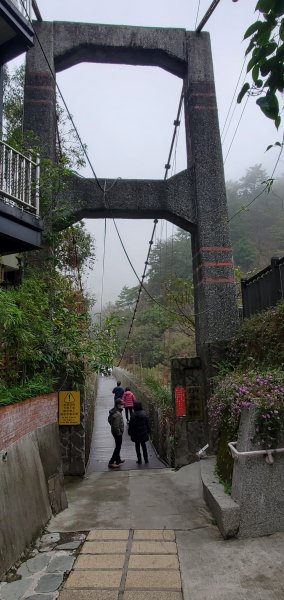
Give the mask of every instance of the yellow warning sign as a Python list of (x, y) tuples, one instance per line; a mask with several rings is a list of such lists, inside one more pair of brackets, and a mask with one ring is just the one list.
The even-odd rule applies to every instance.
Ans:
[(80, 391), (59, 391), (59, 425), (76, 425), (80, 424)]

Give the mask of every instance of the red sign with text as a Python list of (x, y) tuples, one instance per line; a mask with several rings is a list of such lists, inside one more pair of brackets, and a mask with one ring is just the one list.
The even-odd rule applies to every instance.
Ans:
[(178, 417), (182, 417), (186, 416), (186, 410), (185, 393), (185, 389), (182, 387), (176, 387), (175, 390), (175, 395), (176, 415)]

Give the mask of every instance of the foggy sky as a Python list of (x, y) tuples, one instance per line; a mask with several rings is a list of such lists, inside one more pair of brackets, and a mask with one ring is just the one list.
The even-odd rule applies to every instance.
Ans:
[[(155, 67), (140, 67), (93, 64), (81, 64), (58, 74), (57, 80), (83, 141), (87, 144), (89, 157), (99, 178), (163, 178), (173, 131), (173, 122), (176, 117), (182, 82), (170, 74)], [(139, 2), (134, 0), (51, 0), (47, 2), (37, 0), (43, 19), (131, 25), (169, 27), (180, 27), (190, 30), (195, 28), (198, 0), (144, 0)], [(254, 11), (256, 0), (240, 0), (234, 4), (231, 0), (222, 0), (204, 29), (210, 31), (220, 125), (222, 130), (244, 59), (246, 43), (241, 41), (245, 30), (256, 18)], [(245, 174), (247, 168), (257, 163), (262, 163), (269, 174), (276, 160), (276, 151), (265, 152), (266, 147), (280, 138), (275, 129), (273, 122), (262, 116), (254, 98), (250, 98), (240, 123), (238, 131), (225, 165), (226, 179), (237, 179)], [(137, 282), (123, 253), (112, 223), (107, 220), (107, 231), (103, 303), (116, 298), (123, 285), (134, 286)], [(142, 274), (153, 224), (152, 221), (133, 221), (117, 220), (118, 227), (138, 274)], [(95, 236), (97, 260), (95, 271), (89, 275), (88, 286), (97, 299), (96, 312), (100, 311), (101, 297), (103, 240), (104, 220), (89, 220), (85, 222), (89, 231)], [(179, 136), (174, 173), (186, 168), (184, 129), (182, 124)], [(223, 147), (223, 153), (225, 157), (244, 106), (244, 101), (236, 110)], [(198, 22), (207, 10), (211, 0), (201, 0)], [(87, 176), (92, 176), (89, 167), (81, 172)], [(283, 171), (283, 161), (279, 161), (278, 174)], [(161, 223), (158, 227), (158, 235), (162, 228), (167, 229)], [(244, 71), (238, 89), (243, 85)], [(168, 232), (172, 233), (172, 227), (169, 223)]]

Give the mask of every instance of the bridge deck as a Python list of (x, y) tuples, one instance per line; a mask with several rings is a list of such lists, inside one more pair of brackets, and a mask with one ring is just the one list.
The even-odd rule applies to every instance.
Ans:
[[(114, 447), (114, 441), (107, 418), (109, 410), (114, 406), (112, 391), (116, 384), (116, 380), (111, 377), (101, 377), (99, 381), (98, 392), (96, 402), (94, 421), (94, 425), (90, 455), (87, 470), (88, 475), (95, 472), (101, 472), (108, 471), (108, 462), (112, 455)], [(121, 457), (125, 459), (125, 463), (121, 465), (120, 470), (130, 470), (159, 469), (166, 467), (158, 458), (151, 442), (147, 443), (149, 459), (149, 465), (137, 465), (136, 460), (135, 446), (128, 435), (124, 412), (123, 412), (125, 427), (122, 446)]]

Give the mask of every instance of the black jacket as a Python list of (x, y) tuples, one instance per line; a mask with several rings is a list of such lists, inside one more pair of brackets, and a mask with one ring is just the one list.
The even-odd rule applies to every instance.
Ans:
[(114, 395), (114, 401), (116, 401), (118, 399), (122, 398), (124, 392), (124, 388), (120, 386), (116, 386), (112, 391), (112, 392)]
[(145, 442), (149, 440), (149, 435), (150, 431), (149, 420), (144, 410), (134, 411), (131, 416), (129, 425), (129, 429), (128, 431), (132, 441), (134, 442), (138, 441), (141, 442)]

